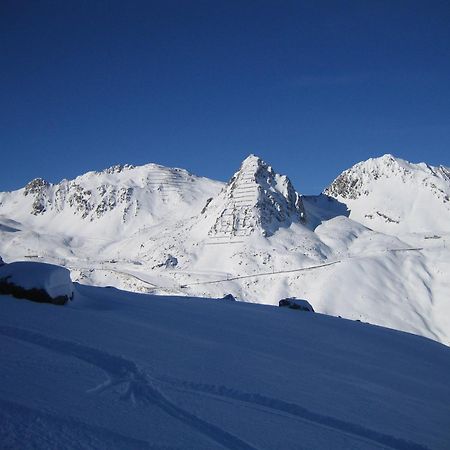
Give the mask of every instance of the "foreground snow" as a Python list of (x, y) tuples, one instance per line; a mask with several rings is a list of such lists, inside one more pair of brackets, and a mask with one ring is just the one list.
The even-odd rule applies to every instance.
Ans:
[(0, 300), (0, 441), (3, 448), (58, 448), (239, 449), (380, 449), (444, 449), (450, 446), (450, 349), (427, 339), (362, 323), (275, 307), (217, 300), (147, 296), (110, 289), (77, 285), (74, 301), (63, 307), (20, 301), (4, 296)]

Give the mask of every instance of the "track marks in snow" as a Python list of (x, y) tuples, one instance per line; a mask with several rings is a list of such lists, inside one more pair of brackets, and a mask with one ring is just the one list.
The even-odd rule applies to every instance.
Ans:
[(208, 422), (178, 406), (166, 397), (159, 386), (163, 386), (220, 397), (261, 407), (293, 416), (312, 423), (322, 426), (386, 447), (399, 450), (427, 450), (427, 447), (364, 427), (364, 426), (315, 412), (294, 403), (285, 401), (260, 394), (241, 391), (220, 385), (205, 384), (175, 379), (170, 377), (152, 378), (136, 365), (133, 361), (78, 343), (53, 338), (28, 330), (11, 327), (0, 327), (0, 334), (45, 348), (65, 355), (71, 356), (101, 369), (106, 373), (107, 379), (87, 392), (97, 394), (119, 386), (123, 387), (121, 397), (135, 404), (150, 405), (156, 405), (164, 412), (224, 447), (235, 450), (257, 450), (253, 446), (214, 424)]
[(250, 393), (241, 391), (224, 386), (220, 386), (183, 381), (172, 378), (167, 378), (159, 380), (163, 383), (189, 391), (197, 392), (259, 406), (275, 411), (291, 415), (301, 419), (364, 439), (383, 446), (398, 450), (427, 450), (427, 447), (402, 439), (373, 430), (367, 428), (361, 425), (318, 413), (312, 411), (297, 404), (255, 393)]
[(11, 327), (0, 327), (0, 334), (45, 348), (62, 354), (66, 356), (71, 356), (102, 369), (107, 375), (107, 379), (103, 382), (89, 391), (91, 393), (99, 393), (119, 385), (124, 385), (125, 389), (122, 398), (128, 399), (134, 403), (140, 403), (146, 405), (156, 405), (167, 414), (189, 426), (198, 432), (226, 448), (237, 450), (256, 450), (254, 447), (223, 429), (198, 417), (191, 413), (179, 407), (167, 398), (155, 385), (152, 379), (133, 362), (122, 357), (113, 355), (103, 351), (77, 343), (53, 338), (28, 330)]

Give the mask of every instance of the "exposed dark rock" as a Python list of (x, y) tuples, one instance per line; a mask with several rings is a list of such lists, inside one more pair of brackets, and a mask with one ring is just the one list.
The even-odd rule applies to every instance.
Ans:
[(279, 301), (279, 307), (289, 307), (287, 308), (308, 312), (314, 312), (314, 310), (311, 304), (306, 300), (302, 299), (298, 299), (294, 297), (290, 297), (292, 298), (286, 298)]
[(0, 294), (5, 295), (11, 295), (16, 298), (21, 299), (25, 299), (40, 303), (48, 303), (56, 305), (62, 305), (66, 304), (68, 300), (71, 300), (73, 296), (69, 298), (67, 295), (62, 296), (58, 296), (53, 298), (43, 289), (34, 288), (26, 289), (11, 282), (8, 280), (12, 277), (9, 276), (4, 278), (0, 278)]

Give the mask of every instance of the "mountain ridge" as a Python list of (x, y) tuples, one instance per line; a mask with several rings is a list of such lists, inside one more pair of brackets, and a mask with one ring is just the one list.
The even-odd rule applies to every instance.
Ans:
[[(101, 171), (90, 171), (71, 180), (64, 179), (58, 183), (52, 184), (40, 178), (35, 179), (26, 184), (24, 188), (11, 192), (0, 193), (0, 210), (4, 215), (37, 225), (41, 222), (58, 222), (59, 215), (65, 215), (65, 223), (71, 218), (78, 224), (78, 228), (89, 228), (91, 222), (93, 230), (104, 229), (105, 223), (113, 227), (113, 235), (117, 233), (120, 226), (125, 226), (128, 233), (161, 220), (178, 220), (200, 209), (206, 200), (206, 191), (217, 192), (223, 183), (196, 176), (183, 169), (166, 167), (152, 163), (143, 166), (115, 165)], [(64, 224), (57, 227), (60, 232)], [(100, 222), (99, 226), (95, 226), (95, 222)], [(51, 228), (53, 224), (45, 224)]]
[[(36, 259), (68, 267), (75, 281), (157, 294), (221, 297), (229, 293), (246, 302), (276, 304), (282, 298), (296, 296), (308, 299), (316, 311), (361, 320), (426, 336), (450, 344), (450, 305), (448, 301), (449, 283), (445, 274), (450, 271), (450, 236), (445, 205), (429, 188), (437, 176), (445, 192), (446, 172), (424, 165), (409, 165), (388, 155), (381, 161), (372, 160), (370, 169), (354, 171), (373, 190), (349, 200), (338, 195), (301, 196), (286, 176), (277, 174), (267, 163), (252, 154), (227, 184), (190, 175), (185, 171), (154, 165), (131, 167), (114, 166), (99, 173), (91, 172), (77, 178), (74, 184), (94, 192), (99, 201), (89, 211), (94, 220), (71, 207), (66, 196), (66, 208), (59, 212), (49, 208), (42, 214), (32, 215), (33, 202), (43, 189), (54, 202), (57, 188), (39, 182), (26, 197), (23, 189), (9, 194), (0, 194), (0, 254), (8, 262), (20, 259)], [(139, 213), (122, 217), (128, 204), (126, 191), (133, 187), (131, 202), (138, 200), (142, 204)], [(78, 194), (76, 188), (67, 181), (69, 195)], [(425, 172), (429, 186), (418, 183)], [(121, 201), (120, 187), (126, 190)]]

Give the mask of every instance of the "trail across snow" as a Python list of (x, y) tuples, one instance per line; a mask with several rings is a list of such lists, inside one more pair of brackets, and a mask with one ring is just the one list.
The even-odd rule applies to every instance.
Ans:
[(154, 404), (158, 406), (172, 417), (183, 422), (227, 448), (241, 450), (251, 450), (255, 448), (220, 428), (198, 417), (179, 407), (165, 396), (163, 392), (164, 387), (176, 388), (250, 404), (286, 414), (329, 428), (360, 438), (364, 441), (374, 442), (393, 449), (416, 450), (423, 450), (428, 447), (366, 428), (359, 425), (321, 414), (313, 412), (295, 403), (287, 402), (261, 394), (244, 392), (225, 386), (217, 386), (174, 379), (170, 377), (154, 378), (150, 376), (141, 369), (132, 361), (77, 343), (56, 339), (30, 331), (11, 327), (0, 327), (0, 334), (15, 339), (48, 349), (67, 356), (72, 356), (102, 369), (108, 378), (87, 392), (97, 394), (123, 384), (124, 389), (121, 398), (125, 400), (129, 400), (133, 403)]
[(161, 383), (156, 383), (142, 370), (138, 368), (134, 362), (90, 347), (68, 341), (54, 339), (44, 335), (29, 331), (16, 328), (6, 327), (0, 329), (0, 334), (36, 345), (65, 355), (74, 357), (93, 365), (103, 370), (107, 376), (107, 380), (92, 388), (87, 392), (97, 394), (117, 386), (124, 385), (124, 391), (120, 398), (144, 404), (155, 404), (174, 419), (182, 421), (200, 433), (205, 435), (227, 448), (239, 450), (254, 450), (254, 448), (222, 429), (198, 417), (179, 407), (168, 399), (157, 386)]

